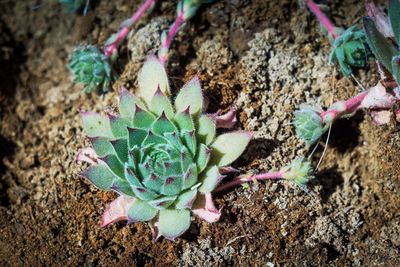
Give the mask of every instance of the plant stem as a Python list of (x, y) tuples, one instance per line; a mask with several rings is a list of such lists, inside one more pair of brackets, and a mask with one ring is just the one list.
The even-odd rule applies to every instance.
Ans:
[(279, 171), (275, 172), (273, 172), (263, 173), (255, 175), (245, 176), (239, 176), (230, 182), (221, 185), (217, 187), (214, 191), (214, 192), (218, 192), (223, 191), (230, 188), (238, 185), (256, 180), (269, 180), (274, 179), (272, 180), (279, 179), (283, 179), (283, 172)]
[(317, 4), (311, 0), (306, 0), (306, 3), (311, 12), (315, 15), (321, 24), (326, 28), (328, 32), (332, 37), (334, 39), (338, 38), (337, 37), (337, 35), (335, 31), (335, 26), (329, 19), (321, 10)]
[[(321, 113), (320, 116), (322, 120), (322, 121), (326, 122), (327, 120), (331, 122), (343, 115), (351, 114), (357, 111), (361, 106), (361, 104), (364, 99), (368, 94), (370, 92), (366, 91), (365, 91), (345, 101), (341, 101), (337, 102), (331, 106), (328, 110)], [(342, 108), (337, 108), (340, 107)]]
[(118, 47), (124, 39), (125, 39), (129, 32), (131, 27), (138, 21), (141, 19), (141, 18), (149, 8), (153, 6), (155, 2), (155, 0), (145, 0), (145, 1), (139, 8), (132, 16), (129, 20), (130, 20), (130, 23), (128, 23), (120, 28), (117, 34), (117, 36), (114, 42), (108, 45), (104, 48), (104, 54), (108, 57), (112, 55), (116, 51)]
[(159, 56), (159, 60), (162, 65), (164, 65), (168, 58), (168, 52), (173, 39), (181, 27), (181, 26), (185, 21), (184, 16), (184, 12), (180, 12), (173, 24), (172, 24), (170, 28), (167, 36), (161, 45), (161, 47)]

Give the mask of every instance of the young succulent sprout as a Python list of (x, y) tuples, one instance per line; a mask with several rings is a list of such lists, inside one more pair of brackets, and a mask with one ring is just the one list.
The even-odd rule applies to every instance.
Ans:
[(132, 27), (146, 12), (154, 6), (156, 0), (145, 0), (136, 12), (128, 19), (121, 23), (119, 31), (109, 37), (105, 44), (103, 52), (93, 45), (82, 45), (75, 48), (70, 58), (69, 67), (73, 75), (74, 81), (83, 84), (84, 86), (83, 92), (90, 93), (96, 90), (99, 94), (103, 94), (111, 90), (111, 82), (116, 79), (115, 73), (112, 70), (112, 62), (116, 60), (118, 47), (126, 37)]
[(120, 94), (119, 113), (106, 116), (90, 112), (82, 112), (83, 130), (90, 138), (93, 149), (86, 149), (78, 153), (77, 159), (93, 164), (81, 174), (100, 189), (117, 192), (120, 196), (108, 206), (101, 220), (102, 228), (121, 219), (130, 222), (139, 222), (156, 221), (155, 225), (158, 231), (157, 238), (161, 236), (173, 240), (184, 233), (191, 225), (191, 212), (210, 222), (219, 220), (220, 213), (213, 204), (211, 193), (223, 178), (222, 171), (240, 156), (247, 146), (252, 136), (250, 132), (238, 131), (217, 135), (216, 130), (217, 126), (215, 117), (203, 113), (205, 105), (199, 80), (197, 76), (182, 87), (172, 104), (170, 96), (170, 88), (165, 70), (156, 57), (150, 55), (139, 74), (139, 87), (135, 96), (124, 90)]
[(223, 191), (238, 185), (254, 181), (267, 180), (277, 180), (281, 179), (293, 182), (299, 186), (304, 187), (310, 180), (314, 179), (312, 166), (310, 162), (306, 158), (300, 157), (293, 160), (289, 165), (284, 167), (279, 171), (263, 173), (254, 175), (253, 174), (247, 175), (242, 175), (237, 177), (230, 182), (223, 184), (216, 188), (215, 192)]
[(362, 68), (366, 66), (368, 60), (372, 59), (373, 55), (368, 47), (364, 30), (363, 29), (359, 29), (354, 25), (346, 30), (335, 26), (321, 10), (320, 7), (311, 0), (305, 0), (306, 3), (311, 12), (316, 16), (323, 28), (327, 31), (328, 37), (332, 45), (332, 47), (329, 58), (330, 63), (332, 64), (337, 61), (343, 74), (346, 76), (352, 75), (353, 68)]
[(109, 62), (108, 57), (103, 54), (98, 48), (92, 45), (85, 45), (83, 46), (78, 46), (73, 52), (70, 59), (69, 66), (70, 69), (73, 74), (74, 81), (80, 83), (84, 85), (83, 92), (87, 93), (91, 93), (95, 90), (102, 94), (107, 92), (110, 90), (112, 81), (115, 80), (115, 76)]
[(58, 1), (61, 5), (62, 3), (65, 7), (65, 11), (68, 12), (78, 12), (82, 10), (83, 8), (83, 14), (86, 14), (90, 6), (90, 0), (60, 0)]
[[(392, 30), (387, 30), (388, 26), (378, 25), (380, 30), (378, 30), (373, 18), (366, 17), (363, 21), (368, 43), (373, 53), (376, 57), (380, 64), (382, 64), (392, 75), (397, 84), (400, 84), (400, 2), (397, 0), (390, 0), (388, 12), (390, 24)], [(393, 33), (393, 36), (386, 36), (391, 33)], [(383, 28), (384, 32), (380, 32)], [(388, 39), (387, 37), (392, 38)]]
[(161, 63), (163, 66), (168, 59), (168, 52), (172, 42), (174, 38), (178, 31), (182, 29), (187, 21), (191, 19), (196, 13), (198, 9), (202, 4), (209, 3), (216, 1), (217, 0), (182, 0), (178, 2), (176, 10), (176, 18), (170, 27), (168, 31), (164, 31), (161, 35), (161, 46), (158, 52), (158, 56)]

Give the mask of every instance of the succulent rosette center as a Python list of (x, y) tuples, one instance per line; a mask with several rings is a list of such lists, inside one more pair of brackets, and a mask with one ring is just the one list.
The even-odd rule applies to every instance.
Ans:
[[(180, 91), (172, 104), (169, 95), (169, 85), (165, 70), (155, 57), (149, 57), (139, 75), (139, 90), (135, 96), (124, 90), (120, 93), (119, 114), (104, 115), (88, 112), (82, 113), (83, 127), (86, 134), (90, 137), (93, 149), (89, 162), (93, 165), (81, 173), (100, 189), (116, 191), (121, 196), (110, 204), (103, 215), (102, 227), (124, 218), (130, 222), (145, 221), (155, 221), (159, 235), (173, 240), (187, 230), (191, 224), (190, 211), (210, 222), (218, 220), (219, 212), (212, 203), (211, 194), (223, 177), (220, 170), (233, 162), (245, 149), (251, 137), (249, 132), (234, 132), (216, 136), (217, 120), (213, 115), (201, 114), (205, 108), (199, 80), (195, 78), (186, 84)], [(80, 160), (89, 156), (84, 153), (79, 153)]]

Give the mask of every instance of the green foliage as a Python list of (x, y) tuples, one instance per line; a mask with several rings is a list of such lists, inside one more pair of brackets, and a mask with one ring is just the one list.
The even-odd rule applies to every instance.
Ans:
[(83, 84), (84, 86), (83, 92), (90, 93), (96, 90), (101, 94), (103, 94), (109, 91), (111, 86), (111, 82), (115, 79), (114, 74), (110, 65), (109, 60), (97, 47), (90, 45), (77, 47), (73, 52), (70, 59), (69, 67), (74, 77), (74, 81)]
[(345, 76), (349, 76), (353, 71), (353, 67), (361, 68), (366, 66), (368, 60), (373, 57), (373, 55), (370, 50), (366, 41), (366, 37), (364, 29), (357, 29), (355, 25), (342, 32), (332, 43), (333, 46), (331, 51), (329, 60), (331, 64), (336, 60), (339, 64), (341, 70)]
[(399, 59), (400, 53), (400, 4), (398, 0), (390, 0), (389, 5), (389, 15), (390, 23), (392, 27), (396, 44), (393, 44), (393, 42), (385, 37), (377, 28), (374, 22), (371, 18), (364, 18), (364, 27), (367, 37), (367, 41), (373, 53), (381, 64), (393, 75), (398, 84), (400, 84), (400, 63)]
[(136, 200), (129, 203), (127, 216), (129, 221), (150, 221), (158, 215), (157, 227), (160, 235), (172, 240), (187, 230), (190, 225), (190, 210), (199, 193), (207, 194), (213, 191), (223, 177), (220, 172), (220, 168), (226, 166), (238, 158), (246, 147), (251, 137), (248, 132), (234, 132), (216, 136), (216, 123), (202, 112), (205, 105), (199, 81), (196, 77), (185, 85), (178, 94), (173, 104), (169, 97), (169, 86), (165, 71), (156, 58), (150, 56), (139, 75), (139, 89), (136, 96), (123, 89), (119, 104), (119, 114), (107, 116), (89, 112), (82, 113), (83, 127), (85, 132), (91, 139), (92, 146), (99, 158), (98, 162), (82, 173), (94, 184), (104, 190), (113, 191)]
[(300, 139), (305, 140), (307, 144), (312, 144), (316, 142), (328, 129), (328, 125), (324, 124), (320, 116), (321, 110), (317, 109), (312, 106), (303, 104), (300, 105), (300, 109), (294, 112), (294, 121), (293, 123), (295, 127), (296, 134)]
[(293, 160), (290, 165), (286, 167), (282, 170), (283, 174), (283, 178), (287, 180), (292, 181), (301, 186), (302, 186), (306, 185), (309, 181), (315, 178), (313, 175), (313, 170), (311, 164), (307, 159), (301, 157)]

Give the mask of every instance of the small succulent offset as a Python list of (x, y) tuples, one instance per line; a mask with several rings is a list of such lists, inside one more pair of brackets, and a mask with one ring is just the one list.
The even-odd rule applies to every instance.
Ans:
[[(377, 25), (374, 22), (373, 18), (366, 17), (363, 21), (368, 43), (372, 51), (378, 60), (392, 75), (398, 84), (400, 84), (400, 4), (399, 0), (390, 0), (389, 3), (388, 14), (393, 36), (387, 36), (393, 38), (394, 43), (389, 39), (385, 37), (385, 33), (390, 32), (390, 26), (382, 27), (382, 25), (378, 31)], [(383, 34), (380, 30), (384, 31)]]
[(341, 70), (344, 75), (347, 76), (351, 75), (353, 71), (353, 67), (360, 68), (366, 67), (367, 61), (374, 57), (370, 50), (367, 42), (365, 33), (364, 29), (359, 29), (354, 25), (341, 33), (336, 39), (332, 40), (332, 47), (329, 58), (330, 63), (333, 64), (335, 60), (338, 62)]
[(93, 148), (81, 151), (78, 155), (78, 160), (85, 160), (93, 165), (81, 174), (100, 189), (117, 192), (120, 196), (109, 205), (104, 213), (101, 223), (102, 227), (120, 220), (128, 220), (128, 222), (153, 222), (158, 232), (157, 237), (163, 236), (168, 239), (173, 240), (184, 233), (191, 225), (191, 212), (210, 222), (218, 221), (220, 214), (213, 204), (211, 194), (223, 177), (224, 170), (243, 153), (251, 138), (252, 133), (241, 131), (227, 133), (217, 136), (216, 131), (217, 125), (215, 116), (202, 114), (206, 106), (198, 78), (193, 79), (183, 86), (172, 103), (169, 96), (170, 88), (165, 70), (156, 57), (150, 55), (139, 74), (139, 87), (135, 96), (124, 90), (120, 94), (119, 113), (106, 115), (89, 112), (82, 112), (83, 130), (90, 138)]
[(85, 45), (75, 48), (70, 58), (69, 65), (70, 70), (73, 74), (74, 81), (80, 83), (84, 85), (83, 92), (88, 93), (98, 90), (98, 93), (103, 94), (110, 91), (112, 81), (115, 80), (115, 75), (109, 62), (108, 57), (101, 52), (98, 48), (92, 45)]
[(90, 1), (91, 0), (59, 0), (59, 3), (63, 4), (65, 7), (66, 12), (77, 12), (83, 9), (84, 9), (83, 12), (85, 15), (88, 9), (89, 9)]

